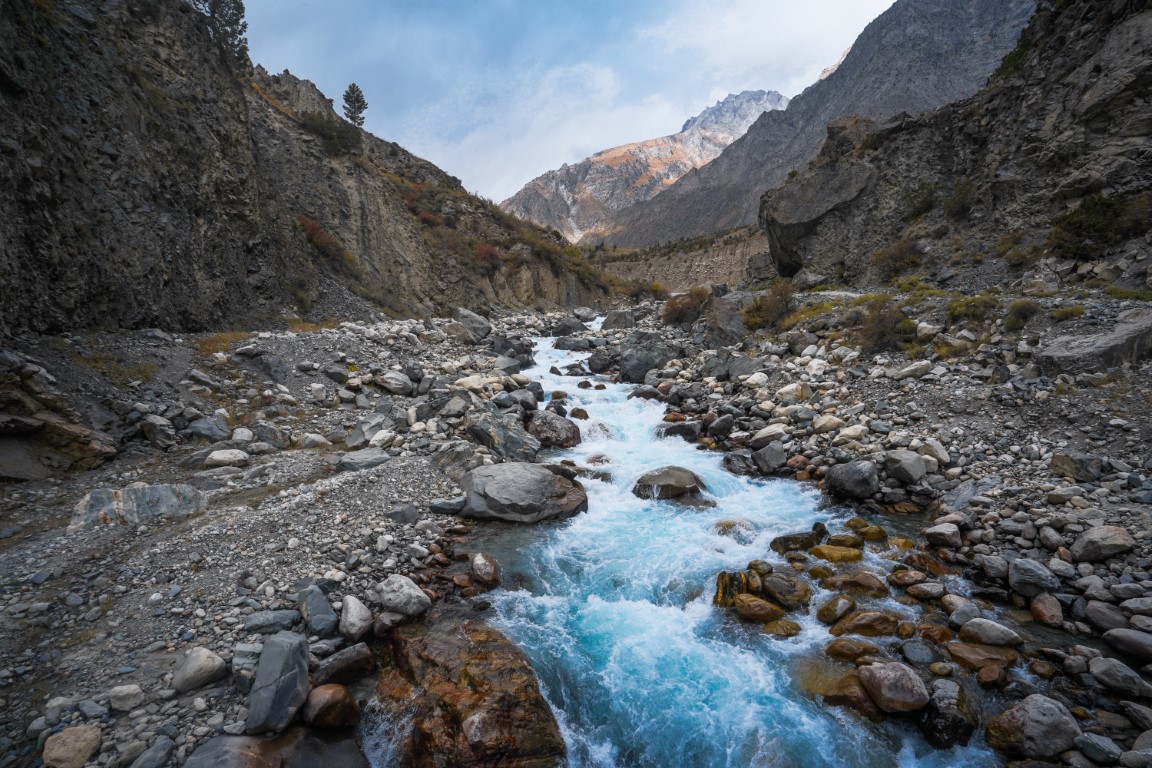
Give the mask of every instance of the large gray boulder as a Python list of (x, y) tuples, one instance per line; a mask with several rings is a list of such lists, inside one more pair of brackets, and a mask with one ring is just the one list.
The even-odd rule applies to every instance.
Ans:
[(581, 443), (581, 434), (578, 424), (549, 410), (533, 411), (528, 427), (528, 432), (534, 437), (538, 439), (543, 447), (571, 448)]
[(336, 632), (339, 619), (331, 604), (321, 589), (314, 584), (302, 589), (298, 596), (297, 604), (309, 633), (324, 638), (332, 637)]
[(1089, 660), (1089, 672), (1101, 683), (1108, 688), (1120, 694), (1130, 697), (1149, 697), (1152, 693), (1152, 686), (1135, 671), (1117, 659), (1106, 657), (1100, 657)]
[(135, 525), (160, 520), (184, 519), (202, 512), (207, 504), (205, 494), (189, 485), (146, 485), (141, 483), (129, 485), (122, 490), (99, 489), (91, 491), (76, 504), (68, 529), (69, 533), (104, 524), (119, 523)]
[(825, 487), (832, 496), (843, 498), (861, 500), (867, 499), (879, 491), (880, 486), (878, 474), (875, 464), (867, 460), (858, 460), (843, 464), (839, 464), (829, 467), (825, 479)]
[(172, 681), (172, 688), (181, 694), (198, 689), (225, 676), (228, 670), (226, 662), (218, 655), (207, 648), (199, 647), (193, 647), (182, 661), (175, 672)]
[(1038, 352), (1035, 359), (1043, 373), (1051, 375), (1104, 370), (1117, 367), (1126, 362), (1135, 363), (1144, 357), (1152, 345), (1152, 311), (1143, 307), (1122, 312), (1117, 318), (1115, 326), (1101, 333), (1076, 336), (1061, 336), (1052, 340)]
[(648, 472), (641, 476), (633, 486), (632, 493), (640, 498), (653, 499), (674, 499), (686, 496), (695, 496), (707, 489), (704, 481), (697, 475), (688, 469), (672, 466), (666, 466)]
[(552, 472), (545, 466), (519, 462), (480, 467), (466, 474), (460, 483), (465, 496), (465, 504), (460, 513), (464, 517), (505, 520), (511, 522), (531, 523), (552, 519), (564, 519), (587, 510), (588, 500), (583, 488), (573, 481)]
[(457, 309), (457, 316), (459, 321), (469, 332), (476, 341), (484, 340), (491, 332), (492, 327), (488, 320), (469, 310), (461, 307)]
[(1101, 458), (1090, 454), (1075, 452), (1055, 452), (1052, 457), (1050, 463), (1050, 470), (1054, 475), (1073, 479), (1080, 482), (1095, 482), (1101, 477), (1103, 469), (1103, 463)]
[(628, 336), (621, 345), (620, 352), (621, 380), (631, 383), (644, 383), (646, 374), (651, 370), (659, 368), (676, 356), (678, 351), (667, 344), (660, 333), (649, 331), (636, 331)]
[(467, 427), (470, 435), (496, 455), (506, 459), (529, 462), (534, 460), (541, 447), (540, 441), (525, 430), (519, 419), (513, 415), (497, 415), (487, 411), (472, 413)]
[(610, 310), (606, 315), (601, 327), (604, 330), (617, 330), (630, 329), (636, 327), (636, 322), (634, 314), (631, 310)]
[(929, 694), (929, 703), (920, 722), (921, 731), (929, 743), (940, 749), (948, 749), (957, 745), (967, 745), (976, 728), (976, 717), (963, 686), (954, 680), (946, 679), (937, 679), (931, 682)]
[(1049, 569), (1039, 562), (1022, 558), (1017, 558), (1010, 563), (1008, 577), (1010, 587), (1018, 593), (1026, 597), (1033, 597), (1042, 593), (1059, 591), (1060, 581)]
[(910, 485), (919, 482), (926, 473), (926, 464), (922, 456), (912, 451), (902, 449), (889, 451), (885, 454), (885, 469), (889, 476), (902, 483)]
[(1071, 554), (1076, 561), (1095, 562), (1102, 561), (1114, 556), (1128, 552), (1136, 545), (1136, 541), (1127, 530), (1118, 526), (1100, 526), (1086, 531), (1077, 538), (1070, 548)]
[(859, 667), (857, 672), (866, 691), (878, 707), (886, 713), (903, 713), (916, 711), (924, 708), (929, 702), (929, 694), (922, 680), (912, 668), (899, 662), (869, 664)]
[(1152, 634), (1133, 629), (1117, 628), (1104, 632), (1103, 637), (1112, 647), (1144, 664), (1152, 663)]
[(336, 463), (336, 468), (343, 471), (362, 471), (373, 468), (389, 461), (391, 457), (385, 449), (374, 447), (370, 447), (354, 451), (350, 451), (341, 456)]
[(295, 633), (282, 631), (267, 639), (261, 652), (256, 674), (248, 700), (248, 717), (245, 728), (247, 734), (279, 733), (289, 725), (306, 700), (309, 690), (308, 644), (306, 638)]
[(1054, 757), (1072, 748), (1077, 737), (1081, 735), (1081, 729), (1075, 719), (1064, 705), (1048, 697), (1038, 694), (1033, 694), (1001, 713), (988, 722), (986, 732), (988, 744), (997, 750), (1010, 756), (1037, 759), (1045, 759)]

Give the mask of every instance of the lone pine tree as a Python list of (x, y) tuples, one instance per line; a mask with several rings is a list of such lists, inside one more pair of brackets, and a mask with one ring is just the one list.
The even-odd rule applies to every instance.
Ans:
[(357, 84), (351, 83), (344, 93), (343, 98), (344, 101), (343, 110), (345, 117), (353, 124), (359, 127), (363, 127), (364, 121), (363, 113), (367, 109), (368, 105), (361, 89)]
[(210, 31), (213, 39), (221, 48), (230, 65), (237, 70), (246, 70), (250, 65), (246, 34), (248, 25), (245, 19), (245, 10), (243, 0), (192, 0), (192, 5), (208, 18)]

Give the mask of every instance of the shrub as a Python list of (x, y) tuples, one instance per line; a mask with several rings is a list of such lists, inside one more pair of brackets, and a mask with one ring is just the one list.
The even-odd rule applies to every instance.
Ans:
[(976, 321), (982, 321), (999, 306), (995, 297), (983, 294), (977, 296), (956, 298), (949, 303), (947, 315), (949, 324), (967, 320)]
[(1107, 287), (1104, 292), (1110, 297), (1122, 300), (1152, 301), (1152, 292), (1143, 290), (1130, 289), (1114, 285)]
[(959, 221), (967, 218), (975, 201), (976, 185), (973, 179), (964, 178), (957, 186), (943, 205), (943, 210), (949, 218)]
[(898, 349), (900, 345), (915, 338), (916, 324), (904, 315), (890, 297), (881, 294), (869, 297), (864, 307), (864, 314), (861, 326), (857, 333), (860, 346), (867, 353)]
[(878, 270), (884, 280), (890, 280), (902, 272), (918, 267), (921, 262), (921, 254), (919, 246), (915, 240), (908, 238), (902, 238), (886, 248), (877, 251), (872, 255), (871, 260)]
[(360, 129), (350, 123), (335, 117), (329, 117), (319, 112), (306, 112), (301, 114), (299, 119), (301, 126), (321, 139), (324, 150), (330, 155), (341, 155), (360, 151), (362, 144), (362, 137)]
[(217, 352), (228, 352), (234, 344), (250, 339), (252, 334), (241, 332), (223, 332), (204, 336), (191, 340), (190, 344), (198, 350), (202, 355), (209, 356)]
[(908, 220), (915, 219), (931, 211), (935, 205), (935, 187), (925, 184), (906, 194), (904, 200), (906, 211), (903, 219)]
[(794, 290), (791, 281), (779, 279), (771, 284), (762, 294), (754, 299), (742, 312), (743, 319), (746, 326), (750, 331), (754, 331), (771, 327), (775, 327), (789, 315), (793, 308)]
[(1037, 302), (1030, 299), (1020, 299), (1010, 304), (1004, 320), (1004, 329), (1011, 331), (1016, 331), (1024, 328), (1028, 321), (1040, 313), (1043, 307)]
[(703, 307), (710, 297), (711, 293), (706, 287), (697, 286), (680, 296), (670, 299), (663, 308), (661, 317), (664, 324), (676, 324), (691, 323), (699, 317)]
[(1109, 248), (1135, 236), (1142, 235), (1152, 227), (1152, 193), (1145, 192), (1139, 195), (1106, 197), (1099, 195), (1085, 197), (1077, 209), (1056, 219), (1046, 245), (1054, 256), (1079, 260), (1090, 260), (1102, 256)]
[(1050, 312), (1050, 316), (1053, 321), (1057, 323), (1064, 322), (1081, 317), (1084, 313), (1085, 309), (1083, 305), (1076, 304), (1060, 307), (1055, 309)]

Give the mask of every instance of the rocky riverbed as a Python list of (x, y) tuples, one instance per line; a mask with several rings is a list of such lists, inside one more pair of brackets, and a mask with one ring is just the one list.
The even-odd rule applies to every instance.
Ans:
[[(499, 583), (499, 567), (469, 544), (484, 519), (536, 521), (582, 514), (581, 479), (597, 467), (531, 464), (543, 449), (571, 446), (584, 416), (519, 373), (532, 359), (531, 335), (556, 335), (556, 347), (592, 353), (567, 371), (573, 389), (597, 386), (593, 374), (618, 377), (665, 407), (666, 434), (725, 452), (730, 471), (821, 484), (831, 503), (851, 503), (859, 514), (846, 527), (783, 543), (743, 571), (719, 575), (718, 604), (785, 636), (804, 589), (814, 589), (831, 634), (809, 693), (872, 717), (916, 718), (941, 745), (975, 732), (1006, 757), (1081, 764), (1147, 765), (1152, 758), (1145, 664), (1152, 662), (1148, 370), (1125, 359), (1131, 333), (1108, 351), (1107, 335), (1144, 329), (1131, 304), (1100, 299), (1071, 331), (1083, 338), (1072, 363), (1060, 356), (1066, 325), (1007, 332), (994, 314), (982, 327), (949, 321), (932, 301), (919, 304), (917, 335), (948, 338), (948, 347), (865, 355), (828, 310), (786, 334), (754, 336), (718, 349), (710, 323), (665, 327), (653, 305), (612, 312), (595, 332), (575, 317), (531, 315), (353, 323), (306, 330), (191, 337), (156, 332), (11, 339), (0, 359), (0, 466), (8, 479), (1, 501), (3, 765), (204, 765), (262, 735), (288, 731), (268, 754), (337, 754), (358, 765), (349, 728), (369, 701), (422, 701), (391, 741), (452, 761), (488, 759), (517, 743), (522, 765), (558, 765), (565, 751), (522, 654), (483, 627), (483, 592)], [(545, 724), (528, 739), (507, 713), (529, 707)], [(452, 701), (463, 728), (454, 736), (430, 718)], [(871, 607), (882, 591), (918, 617)], [(491, 680), (465, 695), (455, 689), (464, 675)]]

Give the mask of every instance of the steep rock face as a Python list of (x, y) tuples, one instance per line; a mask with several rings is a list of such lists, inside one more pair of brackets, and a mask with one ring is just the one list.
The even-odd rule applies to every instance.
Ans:
[(625, 209), (612, 218), (603, 240), (609, 243), (637, 247), (756, 223), (760, 194), (782, 183), (790, 171), (800, 169), (817, 154), (823, 142), (825, 126), (834, 119), (856, 113), (880, 121), (902, 112), (917, 114), (974, 94), (1013, 46), (1036, 5), (1035, 0), (899, 0), (863, 31), (837, 69), (792, 100), (786, 110), (766, 113), (742, 136), (710, 163), (690, 173), (656, 197)]
[[(533, 246), (516, 249), (516, 224), (465, 192), (456, 180), (392, 144), (356, 131), (343, 132), (328, 100), (306, 81), (256, 71), (251, 80), (238, 78), (223, 65), (201, 16), (180, 0), (79, 0), (70, 3), (0, 0), (0, 217), (6, 224), (0, 232), (0, 327), (46, 331), (99, 327), (209, 328), (267, 318), (310, 305), (326, 296), (333, 308), (354, 300), (353, 291), (394, 312), (415, 313), (462, 304), (595, 301), (599, 289), (574, 277), (559, 258), (543, 259)], [(428, 200), (440, 207), (419, 216)], [(301, 219), (315, 223), (307, 234)], [(536, 246), (548, 239), (537, 231)]]
[(625, 145), (602, 151), (574, 165), (567, 165), (539, 176), (500, 206), (504, 209), (545, 227), (555, 229), (571, 241), (577, 242), (584, 238), (595, 239), (604, 232), (603, 223), (612, 213), (658, 194), (686, 173), (707, 163), (719, 155), (724, 148), (740, 137), (763, 112), (783, 109), (789, 101), (777, 92), (747, 91), (728, 97), (687, 121), (679, 133)]
[[(918, 251), (919, 270), (931, 275), (971, 268), (973, 281), (982, 275), (992, 284), (1020, 279), (1025, 264), (1009, 264), (1008, 248), (1016, 248), (1022, 261), (1051, 252), (1053, 222), (1095, 194), (1129, 201), (1133, 217), (1152, 186), (1152, 122), (1146, 105), (1152, 96), (1152, 13), (1145, 4), (1114, 0), (1102, 3), (1079, 0), (1038, 11), (1013, 53), (987, 87), (972, 98), (925, 115), (880, 126), (858, 119), (830, 125), (825, 148), (804, 174), (763, 195), (759, 217), (770, 241), (773, 261), (786, 276), (802, 268), (839, 277), (850, 285), (877, 283), (888, 276), (882, 255), (896, 243)], [(1115, 272), (1087, 274), (1146, 284), (1150, 275), (1142, 264), (1149, 250), (1145, 226), (1126, 242), (1114, 242)], [(1037, 265), (1051, 277), (1073, 277), (1083, 269), (1050, 256)], [(961, 243), (968, 256), (949, 266), (943, 262), (950, 243)], [(984, 250), (993, 256), (973, 258)]]
[(625, 279), (648, 283), (659, 282), (666, 290), (679, 291), (698, 285), (724, 283), (734, 286), (753, 278), (759, 281), (769, 280), (777, 275), (769, 257), (770, 250), (766, 233), (759, 227), (742, 227), (714, 238), (703, 238), (680, 242), (616, 257), (609, 251), (598, 259), (606, 272)]

